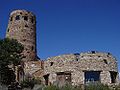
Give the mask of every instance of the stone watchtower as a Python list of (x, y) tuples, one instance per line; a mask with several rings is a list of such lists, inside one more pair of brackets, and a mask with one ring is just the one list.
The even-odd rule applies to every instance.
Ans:
[(11, 12), (8, 25), (6, 35), (6, 37), (11, 38), (19, 40), (17, 41), (24, 45), (24, 49), (23, 54), (25, 56), (22, 60), (25, 62), (30, 61), (32, 61), (36, 60), (36, 18), (34, 14), (25, 10), (16, 10), (12, 12)]
[(23, 60), (22, 58), (23, 64), (19, 65), (21, 66), (16, 67), (16, 81), (20, 81), (24, 79), (24, 78), (29, 76), (30, 75), (35, 77), (39, 77), (43, 71), (42, 69), (43, 65), (43, 62), (38, 59), (40, 58), (37, 58), (37, 56), (36, 51), (37, 53), (36, 46), (36, 19), (35, 15), (31, 12), (24, 10), (16, 10), (12, 12), (11, 12), (8, 24), (6, 35), (7, 38), (11, 38), (16, 39), (24, 46), (24, 49), (22, 53), (24, 56)]

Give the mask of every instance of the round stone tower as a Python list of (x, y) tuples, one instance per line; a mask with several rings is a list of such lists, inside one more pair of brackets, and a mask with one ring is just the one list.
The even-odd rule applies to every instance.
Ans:
[(6, 37), (11, 38), (19, 40), (17, 41), (24, 45), (24, 49), (23, 54), (24, 56), (23, 61), (32, 61), (36, 60), (36, 18), (34, 14), (28, 11), (24, 10), (16, 10), (12, 12), (11, 12), (8, 25), (6, 35)]

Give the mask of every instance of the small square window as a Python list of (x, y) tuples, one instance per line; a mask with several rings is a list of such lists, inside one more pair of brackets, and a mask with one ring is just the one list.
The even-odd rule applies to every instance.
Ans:
[(16, 17), (16, 20), (20, 20), (20, 16), (18, 14)]
[(28, 21), (28, 16), (24, 16), (24, 20)]
[(94, 53), (95, 55), (95, 51), (91, 51), (93, 55)]

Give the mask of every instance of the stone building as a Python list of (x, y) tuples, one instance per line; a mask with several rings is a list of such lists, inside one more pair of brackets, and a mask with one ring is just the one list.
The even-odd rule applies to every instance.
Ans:
[[(24, 79), (23, 75), (24, 76), (30, 76), (36, 72), (38, 73), (38, 77), (39, 76), (41, 75), (41, 71), (44, 71), (42, 70), (43, 64), (42, 66), (43, 62), (39, 60), (38, 59), (36, 53), (36, 19), (35, 15), (31, 12), (24, 10), (16, 10), (12, 12), (11, 13), (9, 19), (9, 21), (6, 33), (6, 37), (16, 39), (24, 46), (24, 49), (22, 53), (24, 56), (23, 60), (22, 58), (23, 64), (21, 66), (17, 67), (16, 68), (16, 77), (17, 75), (16, 80), (18, 80), (19, 81)], [(24, 69), (21, 69), (22, 68)], [(22, 70), (24, 71), (21, 71)]]
[(15, 10), (10, 14), (9, 23), (7, 28), (6, 37), (16, 39), (21, 43), (24, 45), (24, 50), (22, 54), (26, 57), (22, 58), (23, 64), (17, 67), (16, 68), (16, 80), (19, 81), (24, 79), (24, 77), (28, 76), (32, 77), (41, 78), (44, 84), (48, 85), (52, 84), (56, 84), (61, 86), (66, 84), (67, 83), (74, 85), (79, 85), (86, 84), (90, 82), (99, 82), (110, 85), (111, 84), (119, 84), (118, 70), (117, 66), (117, 62), (116, 58), (109, 53), (105, 53), (93, 51), (84, 53), (67, 54), (53, 57), (48, 58), (44, 61), (41, 60), (37, 58), (36, 51), (36, 18), (34, 14), (28, 11), (24, 10)]
[(100, 82), (106, 84), (118, 84), (119, 82), (118, 71), (117, 66), (117, 62), (115, 58), (109, 53), (104, 53), (92, 51), (90, 52), (83, 53), (69, 54), (64, 55), (48, 58), (44, 63), (44, 71), (46, 82), (46, 84), (49, 84), (49, 82), (53, 84), (64, 85), (65, 83), (69, 83), (73, 85), (80, 85), (85, 84), (91, 82)]

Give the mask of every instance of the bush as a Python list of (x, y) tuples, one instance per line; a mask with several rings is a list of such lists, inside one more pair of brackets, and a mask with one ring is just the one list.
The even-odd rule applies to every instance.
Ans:
[(61, 89), (57, 86), (51, 85), (52, 86), (47, 86), (43, 89), (46, 90), (59, 90)]
[(52, 85), (51, 86), (47, 86), (42, 90), (82, 90), (81, 87), (76, 87), (78, 86), (75, 87), (71, 85), (67, 84), (64, 86), (60, 87)]
[(60, 90), (82, 90), (81, 87), (69, 85), (70, 84), (66, 84), (66, 85), (60, 88)]
[(33, 88), (35, 84), (41, 84), (41, 81), (37, 79), (33, 78), (26, 78), (25, 80), (20, 83), (22, 88), (31, 88), (32, 89)]
[(112, 90), (107, 86), (109, 85), (105, 85), (100, 83), (91, 83), (85, 86), (85, 90)]

